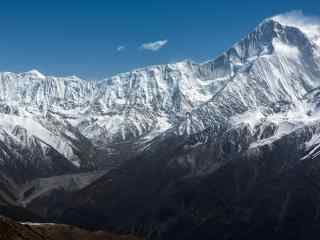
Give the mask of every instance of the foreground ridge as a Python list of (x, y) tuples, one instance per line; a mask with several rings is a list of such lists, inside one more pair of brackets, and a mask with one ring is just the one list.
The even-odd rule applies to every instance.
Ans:
[(143, 238), (140, 238), (128, 235), (117, 235), (101, 231), (99, 232), (90, 232), (76, 227), (64, 225), (45, 223), (19, 223), (12, 220), (4, 217), (0, 217), (0, 239), (3, 240), (67, 240), (73, 239), (82, 240), (138, 240)]

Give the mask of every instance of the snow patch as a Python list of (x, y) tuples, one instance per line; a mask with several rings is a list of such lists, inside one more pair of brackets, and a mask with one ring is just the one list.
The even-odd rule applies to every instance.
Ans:
[(291, 46), (287, 44), (284, 43), (278, 39), (274, 38), (276, 39), (273, 39), (272, 43), (275, 51), (281, 55), (284, 56), (291, 58), (298, 58), (299, 56), (299, 51), (297, 47)]
[(52, 223), (41, 223), (27, 222), (20, 222), (20, 224), (24, 225), (37, 226), (52, 225), (53, 226), (58, 224)]
[(42, 74), (42, 73), (35, 69), (33, 69), (25, 73), (32, 76), (36, 78), (43, 79), (47, 78), (46, 77), (46, 76)]
[(235, 115), (230, 119), (231, 124), (236, 126), (244, 123), (249, 125), (251, 128), (252, 129), (259, 123), (260, 123), (263, 118), (265, 117), (263, 113), (259, 109), (257, 110), (250, 110), (244, 113)]

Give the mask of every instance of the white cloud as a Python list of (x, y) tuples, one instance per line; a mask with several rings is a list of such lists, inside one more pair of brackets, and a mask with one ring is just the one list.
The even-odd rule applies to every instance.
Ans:
[(117, 49), (118, 52), (121, 52), (126, 50), (126, 47), (124, 46), (118, 46)]
[(141, 49), (145, 50), (156, 51), (157, 51), (164, 47), (168, 42), (168, 40), (161, 40), (157, 41), (148, 43), (145, 43), (141, 45)]
[(320, 34), (320, 18), (315, 16), (306, 15), (300, 10), (295, 10), (289, 12), (272, 17), (272, 19), (280, 23), (281, 24), (298, 28), (308, 36), (314, 39), (314, 38), (318, 38)]

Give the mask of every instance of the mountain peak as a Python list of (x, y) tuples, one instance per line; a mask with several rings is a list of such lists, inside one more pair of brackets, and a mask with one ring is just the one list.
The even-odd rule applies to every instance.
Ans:
[(301, 31), (310, 39), (320, 46), (320, 20), (318, 17), (308, 16), (304, 15), (302, 11), (292, 11), (287, 13), (276, 15), (270, 18), (265, 20), (265, 21), (269, 21), (271, 20), (277, 22), (282, 25), (285, 26), (293, 27), (297, 28)]
[(44, 79), (47, 77), (41, 73), (41, 72), (36, 69), (33, 69), (29, 71), (24, 74), (30, 75), (36, 78)]

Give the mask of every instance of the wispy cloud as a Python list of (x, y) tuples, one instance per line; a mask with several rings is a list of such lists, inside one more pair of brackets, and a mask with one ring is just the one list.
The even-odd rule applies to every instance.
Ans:
[(286, 13), (277, 15), (271, 18), (273, 19), (284, 25), (292, 26), (298, 28), (306, 34), (310, 36), (310, 37), (314, 37), (319, 34), (320, 30), (320, 18), (315, 16), (307, 15), (304, 14), (303, 11), (299, 10), (295, 10)]
[(157, 51), (164, 47), (168, 42), (168, 40), (160, 40), (158, 41), (147, 43), (142, 44), (140, 48), (144, 50)]
[(117, 51), (120, 52), (127, 50), (126, 49), (126, 47), (121, 45), (117, 47)]

